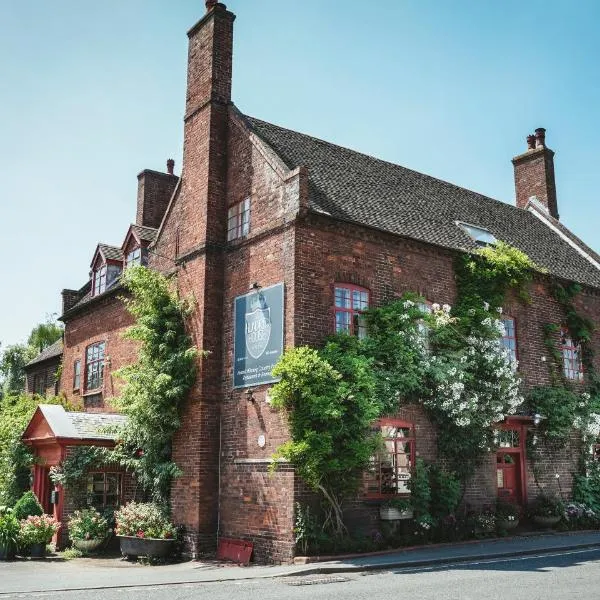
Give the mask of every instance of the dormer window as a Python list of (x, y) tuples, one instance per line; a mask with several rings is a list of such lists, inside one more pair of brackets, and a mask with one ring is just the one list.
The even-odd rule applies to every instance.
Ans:
[(102, 293), (106, 290), (107, 280), (107, 265), (103, 263), (98, 269), (94, 271), (93, 280), (93, 297)]
[(466, 233), (467, 233), (478, 246), (487, 247), (485, 246), (496, 244), (498, 241), (493, 234), (486, 229), (465, 223), (457, 221), (457, 225)]
[(138, 246), (131, 249), (126, 258), (126, 268), (137, 265), (147, 265), (147, 253), (146, 249)]

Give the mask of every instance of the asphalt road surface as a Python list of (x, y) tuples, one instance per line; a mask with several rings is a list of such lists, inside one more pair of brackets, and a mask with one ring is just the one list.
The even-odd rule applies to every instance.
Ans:
[(321, 600), (505, 600), (600, 600), (600, 548), (558, 553), (552, 555), (503, 559), (417, 569), (402, 569), (380, 572), (356, 573), (345, 575), (318, 575), (272, 579), (256, 579), (247, 581), (189, 584), (67, 592), (56, 592), (1, 595), (0, 598), (87, 600), (291, 600), (300, 599)]

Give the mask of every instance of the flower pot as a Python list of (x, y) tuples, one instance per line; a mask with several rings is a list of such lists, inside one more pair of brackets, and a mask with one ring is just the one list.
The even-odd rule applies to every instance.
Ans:
[(533, 520), (535, 524), (545, 528), (551, 528), (559, 522), (561, 518), (560, 516), (546, 516), (534, 515)]
[(122, 555), (130, 557), (145, 556), (153, 558), (166, 558), (171, 554), (174, 548), (175, 540), (171, 539), (141, 538), (133, 536), (118, 536), (120, 543), (120, 547)]
[(99, 539), (91, 539), (87, 540), (79, 539), (73, 539), (72, 542), (74, 547), (79, 550), (83, 552), (92, 552), (98, 548), (105, 540), (101, 538)]
[(44, 558), (46, 555), (46, 543), (39, 543), (33, 544), (29, 547), (30, 556), (33, 558)]
[(502, 519), (498, 520), (498, 525), (499, 529), (507, 531), (515, 529), (519, 524), (519, 520), (520, 519), (516, 518), (514, 520)]
[(15, 557), (15, 550), (14, 545), (10, 544), (11, 545), (0, 545), (0, 560), (13, 560)]
[(391, 521), (409, 519), (413, 518), (413, 508), (406, 509), (402, 511), (394, 507), (380, 506), (380, 519), (386, 521)]

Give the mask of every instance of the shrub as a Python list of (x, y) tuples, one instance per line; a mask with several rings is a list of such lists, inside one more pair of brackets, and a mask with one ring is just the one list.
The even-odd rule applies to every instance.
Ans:
[(58, 530), (60, 524), (55, 518), (44, 514), (40, 516), (30, 516), (25, 519), (21, 520), (20, 527), (20, 533), (19, 538), (22, 546), (30, 546), (36, 544), (46, 544), (50, 542), (53, 536)]
[(32, 491), (26, 491), (21, 497), (14, 506), (14, 515), (16, 519), (20, 521), (30, 516), (40, 516), (44, 514), (43, 509), (36, 496)]
[(513, 521), (519, 518), (520, 514), (519, 506), (505, 501), (498, 500), (496, 506), (496, 516), (498, 520), (502, 520)]
[(564, 503), (556, 495), (541, 493), (534, 500), (530, 507), (530, 512), (532, 516), (550, 517), (559, 516), (563, 517), (564, 511)]
[(4, 507), (0, 507), (0, 548), (10, 552), (16, 550), (18, 542), (20, 528), (19, 523), (15, 517), (11, 509)]
[(69, 537), (73, 540), (88, 540), (105, 539), (110, 533), (108, 522), (96, 509), (91, 508), (74, 512), (70, 518), (68, 523), (69, 533)]
[(154, 503), (138, 503), (132, 502), (115, 512), (116, 527), (115, 530), (116, 535), (123, 536), (133, 536), (143, 538), (168, 539), (172, 539), (176, 537), (176, 528), (169, 520), (164, 509), (160, 506)]

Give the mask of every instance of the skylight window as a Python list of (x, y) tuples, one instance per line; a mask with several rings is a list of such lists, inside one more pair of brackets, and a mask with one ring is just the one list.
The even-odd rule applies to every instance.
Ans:
[(460, 222), (457, 222), (457, 225), (461, 227), (473, 240), (476, 244), (483, 247), (497, 243), (498, 240), (488, 230), (472, 225)]

